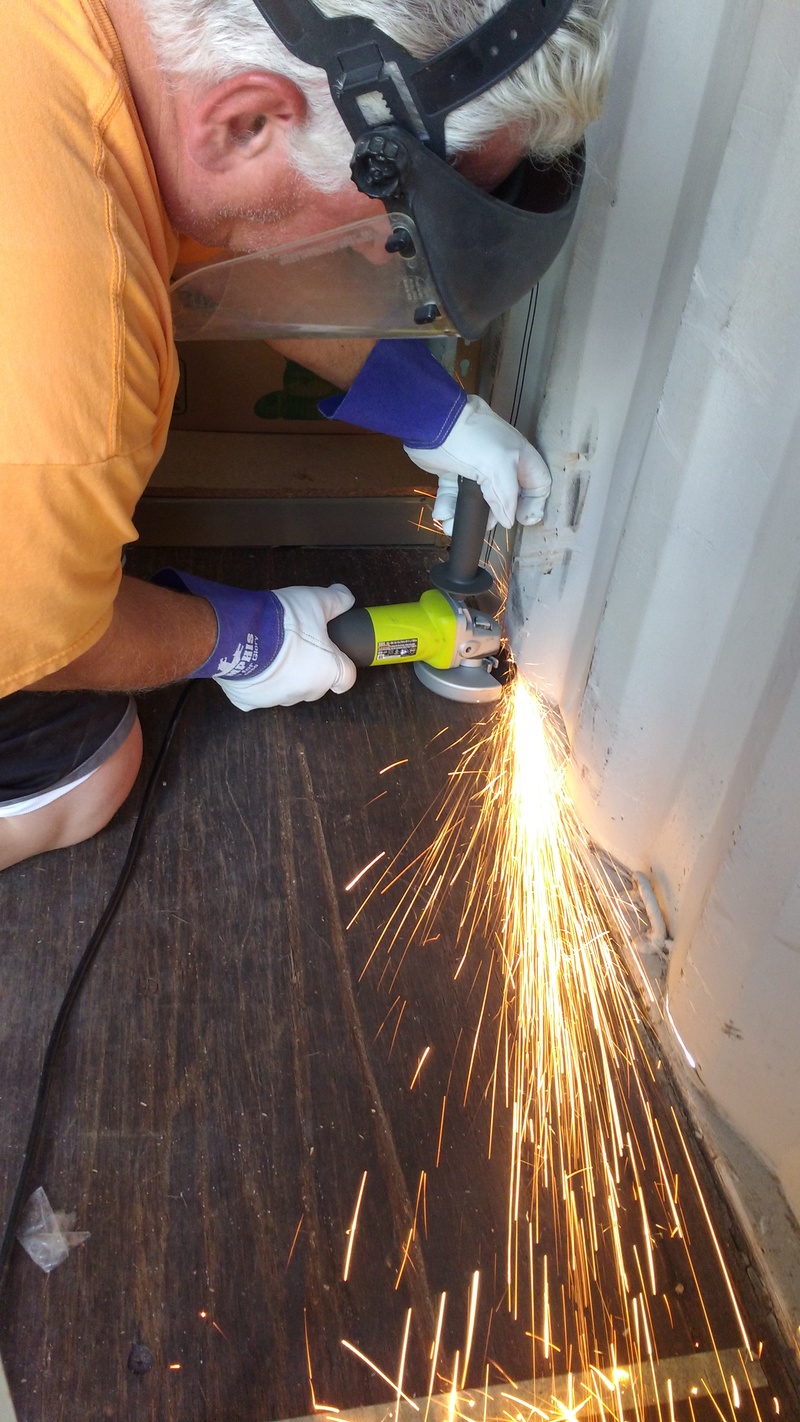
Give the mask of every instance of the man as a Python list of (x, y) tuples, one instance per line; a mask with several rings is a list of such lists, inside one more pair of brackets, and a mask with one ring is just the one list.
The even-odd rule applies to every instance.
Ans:
[[(213, 677), (242, 709), (289, 704), (350, 688), (356, 670), (328, 639), (326, 622), (353, 603), (346, 588), (241, 592), (175, 574), (156, 584), (121, 575), (120, 549), (134, 537), (131, 513), (164, 447), (177, 380), (168, 289), (181, 234), (209, 246), (249, 252), (355, 221), (384, 208), (349, 180), (353, 142), (335, 108), (324, 72), (290, 54), (251, 0), (6, 0), (0, 74), (4, 222), (0, 234), (0, 619), (0, 866), (87, 838), (108, 822), (131, 788), (141, 760), (141, 734), (130, 692), (192, 676)], [(415, 462), (440, 476), (439, 518), (451, 516), (456, 476), (478, 478), (494, 516), (510, 528), (518, 511), (528, 522), (540, 517), (549, 479), (537, 452), (480, 403), (466, 400), (418, 343), (333, 342), (283, 347), (351, 391), (340, 414), (400, 435)], [(572, 149), (600, 105), (605, 79), (609, 0), (578, 0), (534, 56), (447, 119), (447, 155), (470, 183), (492, 190), (528, 149), (545, 157)], [(363, 13), (414, 53), (434, 54), (476, 27), (493, 8), (484, 1), (326, 0), (325, 15)], [(397, 407), (387, 411), (386, 389), (397, 392)]]

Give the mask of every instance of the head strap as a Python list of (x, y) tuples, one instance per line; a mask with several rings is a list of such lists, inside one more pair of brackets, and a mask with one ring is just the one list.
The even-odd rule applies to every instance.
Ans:
[(445, 156), (444, 121), (448, 114), (485, 92), (522, 64), (545, 43), (565, 19), (575, 0), (507, 0), (506, 4), (472, 32), (428, 60), (417, 60), (364, 16), (325, 16), (311, 0), (254, 0), (259, 10), (286, 48), (304, 62), (326, 70), (333, 98), (354, 140), (372, 126), (357, 100), (365, 95), (379, 94), (397, 123), (415, 133), (441, 155)]

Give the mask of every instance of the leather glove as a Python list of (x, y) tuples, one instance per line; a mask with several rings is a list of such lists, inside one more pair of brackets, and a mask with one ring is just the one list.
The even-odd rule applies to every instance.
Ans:
[(433, 517), (449, 535), (452, 531), (459, 476), (471, 478), (479, 484), (490, 510), (490, 529), (496, 521), (506, 528), (513, 528), (515, 521), (528, 526), (542, 520), (551, 482), (549, 469), (540, 454), (519, 432), (491, 410), (487, 403), (476, 396), (469, 396), (449, 435), (438, 447), (423, 449), (404, 446), (410, 458), (422, 469), (438, 477), (438, 492), (433, 509)]
[(490, 510), (489, 529), (497, 522), (510, 529), (516, 521), (528, 525), (541, 521), (551, 484), (550, 472), (543, 458), (521, 434), (492, 411), (482, 398), (467, 395), (419, 340), (387, 340), (377, 343), (346, 395), (327, 398), (318, 405), (323, 414), (401, 438), (407, 455), (422, 469), (438, 477), (438, 492), (432, 515), (446, 533), (451, 534), (459, 475), (478, 481)]
[(248, 591), (223, 585), (168, 568), (154, 576), (157, 584), (206, 598), (215, 610), (218, 627), (217, 643), (209, 659), (191, 674), (191, 679), (215, 679), (235, 706), (244, 711), (265, 707), (284, 706), (320, 699), (328, 690), (340, 694), (350, 689), (357, 678), (354, 663), (332, 643), (327, 634), (327, 622), (352, 606), (355, 598), (347, 588), (337, 583), (328, 588), (293, 587), (270, 591)]

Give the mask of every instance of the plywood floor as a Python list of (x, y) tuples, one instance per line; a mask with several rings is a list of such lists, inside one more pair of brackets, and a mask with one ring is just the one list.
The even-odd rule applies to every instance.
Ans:
[[(130, 887), (73, 1015), (35, 1176), (57, 1209), (72, 1209), (91, 1238), (48, 1278), (17, 1248), (0, 1303), (0, 1343), (20, 1422), (267, 1422), (310, 1414), (315, 1401), (348, 1409), (392, 1402), (392, 1390), (342, 1345), (345, 1339), (396, 1379), (408, 1309), (412, 1315), (403, 1387), (413, 1397), (426, 1393), (439, 1299), (448, 1293), (441, 1359), (464, 1349), (469, 1286), (477, 1270), (482, 1284), (467, 1385), (532, 1377), (531, 1326), (508, 1311), (505, 1281), (507, 1119), (499, 1115), (492, 1158), (486, 1154), (495, 1035), (482, 1033), (465, 1094), (477, 1022), (494, 1018), (499, 999), (488, 948), (476, 944), (469, 968), (454, 984), (455, 905), (445, 905), (436, 937), (407, 955), (380, 953), (362, 977), (393, 895), (378, 895), (348, 929), (361, 898), (433, 803), (458, 755), (448, 748), (477, 716), (429, 695), (407, 668), (364, 672), (352, 694), (285, 711), (241, 714), (209, 683), (195, 687), (177, 735)], [(139, 788), (108, 830), (90, 844), (21, 865), (0, 878), (2, 969), (0, 1088), (0, 1195), (7, 1210), (32, 1107), (43, 1046), (66, 984), (117, 875), (141, 797)], [(363, 601), (405, 600), (423, 591), (428, 553), (401, 551), (181, 551), (178, 564), (242, 586), (345, 580)], [(707, 1328), (690, 1269), (666, 1250), (659, 1283), (673, 1323), (659, 1346), (670, 1357), (706, 1348)], [(758, 1394), (767, 1417), (772, 1393), (782, 1391), (784, 1417), (798, 1414), (724, 1212), (721, 1239), (740, 1282), (754, 1337), (764, 1341), (768, 1386)], [(692, 1262), (714, 1305), (718, 1347), (736, 1348), (738, 1332), (707, 1240)], [(177, 693), (172, 688), (140, 699), (149, 760), (153, 757)], [(347, 1283), (342, 1276), (351, 1219), (365, 1172), (366, 1181)], [(713, 1404), (701, 1399), (675, 1415), (716, 1416)], [(381, 852), (387, 856), (350, 892), (347, 882)], [(151, 572), (157, 555), (136, 554), (131, 570)], [(565, 1323), (562, 1372), (574, 1365)]]

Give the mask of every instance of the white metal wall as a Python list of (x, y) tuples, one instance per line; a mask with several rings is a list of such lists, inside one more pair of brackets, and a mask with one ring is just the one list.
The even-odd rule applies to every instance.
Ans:
[(526, 530), (518, 546), (510, 607), (517, 656), (562, 706), (573, 739), (576, 795), (584, 819), (598, 840), (631, 867), (651, 874), (674, 942), (667, 981), (672, 1018), (702, 1081), (724, 1115), (776, 1173), (795, 1214), (800, 1218), (800, 341), (800, 5), (790, 0), (629, 0), (623, 11), (612, 99), (592, 147), (592, 173), (567, 279), (537, 437), (557, 476), (544, 530)]

